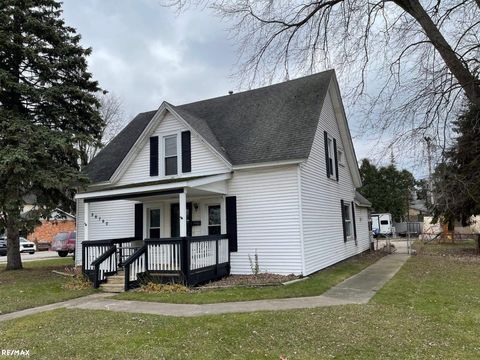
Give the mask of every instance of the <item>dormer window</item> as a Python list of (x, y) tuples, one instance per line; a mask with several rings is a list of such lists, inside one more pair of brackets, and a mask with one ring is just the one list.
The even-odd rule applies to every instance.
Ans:
[(177, 134), (164, 137), (164, 163), (165, 175), (177, 175), (178, 171), (178, 163)]

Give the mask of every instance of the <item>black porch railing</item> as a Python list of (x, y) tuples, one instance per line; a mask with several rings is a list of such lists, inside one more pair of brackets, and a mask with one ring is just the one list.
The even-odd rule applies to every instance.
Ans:
[(125, 245), (131, 246), (131, 242), (141, 240), (134, 237), (128, 238), (121, 238), (90, 241), (86, 241), (82, 242), (82, 272), (93, 282), (94, 287), (98, 287), (101, 282), (105, 281), (107, 276), (114, 274), (118, 271), (118, 267), (122, 267), (122, 262), (125, 256)]
[(150, 278), (154, 278), (156, 274), (169, 275), (177, 275), (183, 283), (190, 286), (220, 278), (229, 274), (230, 270), (230, 254), (228, 246), (228, 237), (224, 235), (206, 235), (206, 236), (151, 239), (144, 239), (144, 246), (124, 262), (125, 272), (125, 290), (138, 286), (142, 277), (150, 274)]
[[(227, 235), (206, 235), (206, 236), (151, 239), (145, 239), (142, 247), (138, 249), (122, 263), (122, 257), (116, 244), (127, 243), (126, 239), (116, 239), (104, 241), (82, 243), (84, 258), (84, 273), (90, 273), (94, 285), (98, 286), (109, 275), (117, 272), (118, 267), (124, 266), (125, 274), (125, 291), (138, 286), (143, 278), (147, 277), (160, 281), (165, 280), (165, 276), (169, 275), (190, 286), (220, 278), (230, 273), (230, 255)], [(89, 261), (92, 257), (92, 248), (98, 254), (97, 258)], [(137, 239), (127, 238), (130, 242)]]

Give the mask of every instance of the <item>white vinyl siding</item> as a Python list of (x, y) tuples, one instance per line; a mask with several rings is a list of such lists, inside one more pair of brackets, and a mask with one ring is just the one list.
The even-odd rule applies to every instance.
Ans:
[[(114, 200), (116, 201), (95, 202), (89, 203), (88, 235), (88, 240), (99, 240), (119, 238), (134, 237), (134, 206), (135, 202), (126, 200)], [(84, 212), (83, 200), (77, 200), (77, 227), (76, 250), (76, 263), (81, 265), (81, 242), (85, 239)]]
[(249, 257), (253, 262), (256, 254), (258, 255), (260, 271), (284, 274), (302, 274), (299, 198), (298, 179), (298, 165), (292, 165), (260, 170), (237, 170), (229, 183), (228, 196), (237, 196), (237, 220), (238, 252), (231, 252), (231, 274), (252, 274)]
[(138, 144), (141, 148), (139, 152), (136, 156), (130, 163), (126, 171), (115, 185), (124, 185), (158, 180), (173, 177), (171, 176), (164, 176), (165, 172), (164, 149), (163, 140), (165, 136), (177, 134), (178, 152), (178, 176), (188, 177), (205, 174), (223, 173), (229, 170), (226, 163), (218, 156), (193, 132), (191, 138), (191, 163), (192, 167), (191, 172), (181, 175), (181, 159), (180, 132), (189, 130), (184, 124), (179, 121), (171, 114), (167, 113), (160, 123), (156, 130), (148, 136), (158, 136), (160, 140), (159, 153), (159, 176), (150, 176), (150, 155), (149, 142), (147, 141), (143, 144)]
[(337, 148), (344, 148), (334, 112), (331, 98), (329, 93), (324, 102), (310, 155), (306, 162), (300, 165), (301, 181), (301, 194), (305, 273), (310, 274), (356, 254), (363, 252), (369, 248), (368, 221), (366, 209), (356, 208), (357, 246), (354, 241), (344, 242), (341, 206), (341, 198), (347, 204), (351, 204), (354, 198), (354, 186), (348, 165), (338, 167), (339, 181), (332, 181), (325, 176), (326, 170), (325, 155), (324, 130), (337, 140)]

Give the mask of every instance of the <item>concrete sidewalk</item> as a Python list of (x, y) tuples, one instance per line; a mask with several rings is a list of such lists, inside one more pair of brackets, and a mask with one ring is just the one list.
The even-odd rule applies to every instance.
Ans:
[(395, 275), (409, 257), (409, 255), (387, 255), (366, 269), (333, 287), (322, 295), (310, 297), (292, 298), (220, 303), (210, 304), (176, 304), (108, 299), (92, 299), (66, 306), (70, 308), (97, 310), (103, 310), (173, 316), (196, 316), (205, 315), (262, 311), (270, 311), (296, 309), (349, 304), (366, 304), (380, 288)]
[(89, 295), (82, 297), (76, 298), (69, 300), (61, 302), (45, 305), (33, 308), (26, 309), (15, 312), (0, 315), (0, 322), (14, 319), (30, 315), (52, 310), (69, 307), (87, 301), (105, 298), (113, 295), (106, 293), (98, 293), (96, 294)]
[(297, 309), (350, 304), (366, 304), (381, 287), (396, 274), (410, 256), (397, 254), (386, 256), (354, 276), (333, 287), (322, 295), (310, 297), (291, 298), (208, 304), (175, 304), (139, 301), (132, 301), (109, 299), (113, 295), (109, 293), (99, 293), (58, 303), (51, 304), (7, 314), (0, 315), (0, 322), (51, 310), (62, 308), (74, 309), (103, 310), (122, 312), (152, 314), (170, 316), (195, 316), (217, 314)]

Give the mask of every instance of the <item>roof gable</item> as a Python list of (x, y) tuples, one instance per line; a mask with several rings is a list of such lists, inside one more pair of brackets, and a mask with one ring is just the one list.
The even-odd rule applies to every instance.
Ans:
[(273, 85), (257, 89), (188, 104), (178, 106), (181, 110), (205, 121), (229, 156), (233, 165), (237, 165), (308, 158), (323, 102), (333, 75), (334, 71), (326, 71), (321, 73)]
[(84, 170), (88, 175), (92, 183), (104, 182), (109, 180), (115, 172), (123, 160), (127, 155), (140, 136), (144, 131), (157, 111), (150, 111), (138, 114), (105, 148), (103, 148), (100, 152), (88, 165)]
[(332, 70), (265, 87), (202, 101), (176, 106), (164, 102), (159, 110), (138, 114), (122, 132), (93, 159), (86, 169), (93, 183), (109, 181), (134, 145), (149, 128), (149, 124), (163, 108), (167, 108), (175, 115), (180, 118), (199, 134), (211, 148), (232, 165), (241, 165), (290, 160), (300, 160), (308, 158), (324, 100), (330, 85), (335, 76)]

